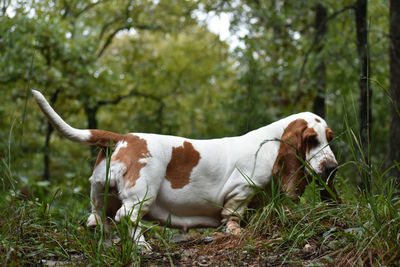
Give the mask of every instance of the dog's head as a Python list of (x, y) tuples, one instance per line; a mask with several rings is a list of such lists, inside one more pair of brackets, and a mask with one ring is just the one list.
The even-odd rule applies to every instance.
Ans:
[(332, 182), (334, 176), (338, 165), (335, 157), (329, 145), (330, 142), (333, 138), (333, 133), (326, 123), (323, 119), (311, 113), (306, 113), (305, 118), (298, 118), (290, 122), (284, 130), (282, 135), (277, 158), (274, 164), (273, 171), (273, 176), (281, 179), (281, 189), (286, 192), (290, 196), (296, 196), (302, 193), (308, 183), (308, 177), (314, 172), (334, 190)]

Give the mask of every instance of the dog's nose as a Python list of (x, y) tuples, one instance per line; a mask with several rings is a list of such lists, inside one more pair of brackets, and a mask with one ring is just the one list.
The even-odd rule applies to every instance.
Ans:
[(327, 164), (326, 162), (325, 169), (325, 178), (332, 177), (330, 178), (334, 178), (335, 175), (337, 170), (338, 164), (335, 162), (328, 162)]

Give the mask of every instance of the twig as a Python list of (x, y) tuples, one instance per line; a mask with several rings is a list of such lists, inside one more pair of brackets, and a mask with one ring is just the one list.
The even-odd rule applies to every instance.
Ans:
[(351, 4), (351, 5), (343, 7), (344, 8), (340, 9), (333, 13), (324, 20), (319, 26), (316, 30), (315, 33), (313, 41), (311, 45), (306, 52), (305, 55), (303, 63), (301, 67), (298, 79), (296, 95), (294, 102), (295, 103), (299, 101), (300, 99), (300, 94), (301, 80), (304, 74), (306, 63), (307, 65), (308, 59), (315, 45), (317, 44), (320, 33), (320, 31), (324, 24), (327, 24), (330, 20), (334, 18), (340, 14), (348, 10), (349, 9), (353, 9), (355, 8), (354, 4)]

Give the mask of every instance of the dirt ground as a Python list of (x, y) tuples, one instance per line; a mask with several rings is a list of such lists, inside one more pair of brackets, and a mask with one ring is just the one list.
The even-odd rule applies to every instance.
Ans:
[[(167, 253), (154, 245), (152, 253), (143, 255), (142, 262), (145, 266), (171, 266), (172, 264), (176, 266), (302, 266), (310, 264), (315, 266), (328, 264), (330, 263), (320, 258), (326, 254), (312, 245), (308, 244), (301, 250), (293, 250), (289, 257), (287, 249), (278, 250), (270, 247), (271, 243), (269, 240), (260, 238), (256, 239), (253, 238), (251, 244), (242, 236), (237, 236), (220, 233), (214, 233), (208, 236), (204, 236), (196, 233), (197, 234), (181, 234), (173, 236), (171, 241), (177, 245)], [(315, 262), (316, 258), (319, 261)]]

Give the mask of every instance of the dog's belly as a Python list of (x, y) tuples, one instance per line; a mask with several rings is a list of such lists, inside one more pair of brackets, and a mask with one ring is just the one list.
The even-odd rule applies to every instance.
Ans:
[(146, 219), (155, 220), (172, 227), (186, 229), (198, 227), (218, 227), (221, 223), (222, 200), (212, 197), (203, 190), (197, 188), (197, 190), (189, 186), (186, 188), (180, 190), (172, 189), (167, 185), (161, 187), (156, 199), (151, 207)]
[(160, 207), (156, 201), (152, 206), (148, 214), (143, 218), (146, 220), (157, 221), (164, 225), (176, 228), (180, 228), (186, 231), (191, 228), (204, 227), (218, 227), (221, 223), (221, 219), (220, 215), (216, 214), (213, 216), (196, 216), (192, 215), (184, 216), (178, 216), (172, 213), (161, 206)]

